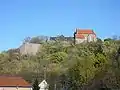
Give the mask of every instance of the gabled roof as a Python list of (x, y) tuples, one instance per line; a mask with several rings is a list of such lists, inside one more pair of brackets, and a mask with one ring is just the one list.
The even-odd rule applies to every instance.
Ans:
[(44, 79), (39, 85), (40, 88), (46, 88), (48, 84), (47, 83)]
[(93, 30), (91, 29), (76, 29), (76, 34), (95, 34)]
[(0, 76), (0, 87), (31, 87), (31, 85), (21, 77), (7, 76)]

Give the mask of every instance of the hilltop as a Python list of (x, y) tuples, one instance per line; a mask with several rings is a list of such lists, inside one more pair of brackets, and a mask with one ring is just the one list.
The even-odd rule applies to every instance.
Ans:
[(120, 40), (110, 39), (106, 39), (103, 41), (99, 39), (95, 42), (82, 43), (78, 44), (72, 44), (72, 43), (67, 46), (66, 46), (61, 42), (63, 41), (59, 39), (53, 42), (43, 42), (41, 47), (36, 54), (37, 55), (28, 55), (30, 54), (23, 55), (20, 53), (18, 49), (12, 49), (7, 51), (0, 54), (0, 74), (18, 75), (23, 77), (28, 81), (32, 83), (35, 78), (38, 78), (39, 81), (41, 81), (45, 78), (50, 85), (50, 90), (53, 90), (55, 83), (57, 86), (57, 88), (72, 88), (72, 90), (78, 90), (78, 88), (88, 88), (90, 89), (103, 87), (105, 86), (100, 86), (102, 82), (102, 84), (109, 88), (118, 88), (119, 82), (120, 71), (119, 68), (119, 61), (120, 53), (119, 55), (120, 49)]

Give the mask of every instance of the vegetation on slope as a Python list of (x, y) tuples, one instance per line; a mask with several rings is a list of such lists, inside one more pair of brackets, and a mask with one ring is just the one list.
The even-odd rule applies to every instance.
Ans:
[(103, 88), (117, 89), (120, 88), (120, 40), (106, 39), (105, 39), (103, 43), (100, 39), (96, 42), (78, 44), (78, 45), (71, 44), (68, 46), (63, 45), (61, 40), (59, 39), (54, 42), (46, 42), (42, 44), (42, 49), (40, 49), (38, 53), (35, 56), (25, 55), (22, 56), (19, 52), (19, 50), (15, 50), (13, 49), (6, 51), (8, 52), (2, 52), (0, 55), (0, 74), (6, 74), (17, 75), (22, 76), (32, 84), (37, 77), (40, 83), (43, 79), (46, 79), (49, 84), (50, 88), (50, 90), (54, 90), (54, 89), (56, 85), (57, 90), (59, 90), (63, 88), (67, 90), (82, 90), (80, 89), (87, 90), (93, 90)]

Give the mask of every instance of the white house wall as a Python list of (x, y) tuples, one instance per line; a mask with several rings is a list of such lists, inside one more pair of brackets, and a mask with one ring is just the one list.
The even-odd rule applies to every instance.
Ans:
[(94, 37), (93, 34), (89, 34), (88, 37), (88, 42), (94, 41)]
[(0, 90), (32, 90), (32, 88), (18, 88), (18, 89), (15, 87), (0, 87)]
[(95, 35), (94, 34), (90, 34), (88, 35), (87, 36), (86, 34), (85, 39), (76, 38), (75, 41), (76, 39), (76, 44), (82, 43), (88, 41), (88, 42), (95, 41), (97, 40)]
[(77, 44), (82, 43), (86, 40), (84, 39), (76, 39), (76, 42)]

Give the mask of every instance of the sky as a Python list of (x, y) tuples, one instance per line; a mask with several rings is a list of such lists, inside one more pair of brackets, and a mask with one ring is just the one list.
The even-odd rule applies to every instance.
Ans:
[(62, 34), (66, 36), (73, 36), (73, 32), (75, 31), (75, 28), (88, 29), (92, 29), (96, 32), (97, 36), (101, 38), (105, 38), (110, 37), (114, 35), (120, 35), (120, 0), (0, 0), (0, 51), (6, 50), (12, 48), (16, 48), (20, 46), (25, 37), (32, 36), (44, 35), (51, 36), (61, 35)]

